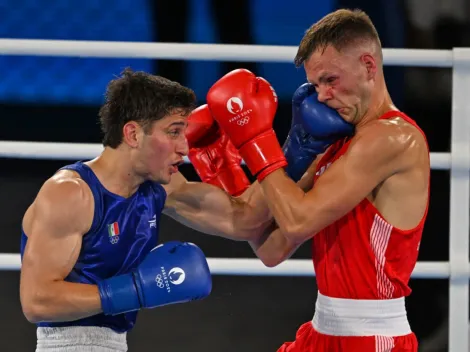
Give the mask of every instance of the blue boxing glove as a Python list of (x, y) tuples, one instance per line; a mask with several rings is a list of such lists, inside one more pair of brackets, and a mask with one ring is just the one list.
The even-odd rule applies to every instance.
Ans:
[(173, 241), (155, 247), (146, 257), (136, 270), (131, 273), (117, 276), (106, 279), (98, 283), (103, 312), (106, 315), (115, 315), (144, 308), (152, 308), (170, 304), (181, 303), (204, 298), (210, 294), (212, 287), (211, 274), (205, 257), (200, 248), (191, 243), (184, 243)]
[(348, 123), (339, 115), (337, 111), (318, 101), (314, 85), (309, 83), (305, 83), (298, 88), (293, 95), (292, 104), (292, 124), (287, 138), (283, 146), (283, 151), (289, 165), (285, 168), (286, 172), (291, 179), (297, 182), (307, 170), (318, 155), (324, 152), (332, 144), (336, 141), (352, 134), (354, 130), (354, 126)]

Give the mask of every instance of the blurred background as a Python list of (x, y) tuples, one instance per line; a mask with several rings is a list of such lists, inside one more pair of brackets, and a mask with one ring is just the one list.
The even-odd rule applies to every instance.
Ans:
[[(330, 11), (343, 7), (364, 9), (376, 25), (384, 48), (449, 49), (453, 47), (470, 46), (470, 6), (468, 0), (289, 0), (237, 0), (233, 2), (218, 0), (112, 0), (47, 0), (0, 0), (0, 37), (9, 38), (165, 42), (297, 45), (308, 27)], [(305, 81), (304, 71), (289, 63), (283, 64), (255, 62), (241, 63), (147, 60), (121, 58), (111, 59), (0, 56), (0, 140), (19, 140), (99, 143), (101, 139), (97, 117), (107, 82), (128, 66), (168, 77), (194, 89), (202, 105), (209, 87), (223, 74), (237, 67), (247, 68), (271, 82), (280, 97), (280, 105), (274, 126), (282, 144), (290, 127), (291, 94)], [(165, 307), (141, 313), (135, 329), (128, 335), (130, 351), (275, 351), (285, 341), (293, 340), (298, 327), (313, 316), (316, 291), (314, 278), (292, 277), (252, 277), (214, 276), (213, 294), (204, 301)], [(450, 143), (451, 89), (451, 69), (393, 67), (387, 66), (385, 70), (391, 95), (397, 106), (417, 121), (426, 133), (433, 152), (448, 152)], [(1, 233), (0, 252), (19, 253), (21, 219), (26, 208), (31, 203), (43, 181), (69, 160), (42, 161), (0, 159), (0, 223)], [(407, 300), (409, 320), (421, 344), (421, 351), (447, 351), (448, 280), (416, 280), (411, 281), (412, 294)], [(0, 331), (1, 351), (33, 351), (36, 343), (35, 327), (23, 317), (19, 301), (19, 271), (2, 271), (0, 275), (0, 310), (4, 318)], [(419, 255), (420, 261), (448, 261), (449, 172), (432, 170), (431, 204)], [(163, 216), (160, 241), (175, 239), (192, 241), (202, 247), (208, 257), (254, 257), (248, 245), (212, 237), (192, 231)], [(309, 259), (311, 242), (306, 242), (293, 258)], [(180, 169), (190, 180), (199, 180), (190, 164)]]

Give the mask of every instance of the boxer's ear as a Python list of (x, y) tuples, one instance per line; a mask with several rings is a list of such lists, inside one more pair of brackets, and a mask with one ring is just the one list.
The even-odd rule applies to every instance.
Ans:
[(123, 142), (130, 146), (132, 148), (136, 148), (141, 144), (141, 140), (143, 137), (144, 131), (142, 127), (142, 126), (135, 121), (128, 121), (123, 127)]
[(362, 55), (360, 59), (366, 70), (367, 74), (367, 79), (372, 79), (375, 77), (377, 70), (377, 64), (375, 59), (371, 54), (367, 53)]

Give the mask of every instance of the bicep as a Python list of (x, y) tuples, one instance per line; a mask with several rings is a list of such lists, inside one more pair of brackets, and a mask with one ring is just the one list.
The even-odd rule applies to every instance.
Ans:
[(164, 213), (183, 224), (201, 232), (223, 236), (229, 233), (233, 232), (233, 217), (237, 205), (235, 200), (219, 188), (208, 184), (197, 182), (186, 182), (177, 189), (174, 189), (168, 196), (165, 205)]
[(363, 169), (357, 169), (344, 158), (332, 164), (328, 170), (318, 178), (312, 190), (308, 192), (305, 199), (306, 203), (312, 203), (312, 207), (316, 209), (315, 215), (319, 218), (325, 217), (325, 222), (328, 223), (344, 215), (367, 196), (378, 184), (378, 178), (373, 174), (365, 172)]
[(377, 186), (394, 173), (397, 168), (399, 156), (399, 151), (389, 151), (384, 153), (382, 148), (360, 142), (355, 146), (351, 146), (347, 153), (336, 161), (316, 180), (315, 185), (304, 197), (303, 208), (305, 212), (304, 219), (311, 223), (310, 230), (315, 233), (345, 215), (364, 199), (370, 195)]
[(259, 184), (253, 184), (239, 197), (232, 197), (224, 191), (217, 187), (209, 184), (196, 182), (186, 182), (168, 196), (166, 203), (164, 213), (183, 224), (200, 232), (236, 240), (248, 240), (260, 234), (269, 224), (271, 216)]

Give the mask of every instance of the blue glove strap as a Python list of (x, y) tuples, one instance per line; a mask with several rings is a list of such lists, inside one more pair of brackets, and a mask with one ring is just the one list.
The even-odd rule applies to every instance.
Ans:
[(103, 312), (106, 315), (114, 315), (137, 310), (141, 308), (137, 291), (134, 283), (133, 274), (124, 274), (101, 281), (98, 285)]
[(301, 125), (294, 125), (291, 130), (284, 144), (283, 149), (284, 154), (288, 163), (285, 169), (286, 173), (293, 181), (297, 182), (308, 169), (317, 156), (323, 153), (326, 149), (333, 141), (328, 139), (322, 140), (317, 140), (308, 134)]

